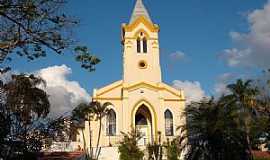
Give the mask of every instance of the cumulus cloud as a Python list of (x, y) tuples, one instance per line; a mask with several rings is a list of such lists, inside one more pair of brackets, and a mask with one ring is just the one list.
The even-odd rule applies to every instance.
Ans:
[(229, 66), (255, 67), (266, 68), (270, 68), (270, 62), (269, 64), (270, 54), (270, 0), (265, 4), (264, 8), (255, 10), (249, 14), (248, 14), (247, 18), (249, 25), (249, 33), (230, 32), (230, 36), (235, 43), (236, 47), (229, 49), (224, 50), (221, 56), (224, 60), (225, 59)]
[(0, 73), (0, 80), (4, 82), (2, 83), (5, 83), (11, 80), (11, 78), (12, 72), (7, 72), (5, 73)]
[(175, 51), (177, 52), (172, 53), (169, 55), (171, 60), (177, 61), (186, 59), (186, 54), (184, 52), (180, 51)]
[(62, 65), (60, 66), (53, 66), (36, 71), (35, 74), (39, 76), (45, 80), (47, 85), (45, 89), (49, 96), (49, 100), (51, 104), (51, 111), (50, 116), (52, 117), (56, 117), (61, 115), (70, 113), (79, 103), (84, 102), (88, 102), (90, 101), (90, 97), (86, 90), (82, 88), (78, 82), (69, 80), (68, 77), (72, 72), (71, 68), (67, 67), (66, 65)]
[(195, 101), (199, 101), (203, 98), (208, 96), (206, 94), (205, 92), (201, 87), (200, 83), (196, 81), (194, 82), (190, 81), (186, 81), (174, 80), (173, 83), (173, 87), (177, 89), (182, 89), (184, 92), (187, 102), (187, 104), (190, 104), (190, 102)]
[(235, 74), (231, 73), (225, 73), (223, 74), (219, 76), (218, 76), (216, 84), (214, 86), (214, 91), (216, 96), (218, 97), (222, 95), (225, 95), (229, 93), (229, 90), (227, 89), (227, 85), (234, 80), (237, 76)]
[(264, 96), (266, 95), (270, 95), (270, 68), (269, 71), (264, 71), (262, 75), (261, 73), (257, 78), (256, 76), (256, 81), (253, 81), (257, 87), (257, 89), (259, 89), (261, 94)]

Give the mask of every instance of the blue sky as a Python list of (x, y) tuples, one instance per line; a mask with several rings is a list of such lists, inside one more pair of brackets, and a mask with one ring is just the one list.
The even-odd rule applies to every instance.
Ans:
[[(147, 8), (153, 21), (160, 26), (160, 36), (161, 64), (163, 81), (171, 85), (174, 80), (186, 81), (198, 81), (206, 94), (211, 95), (215, 93), (214, 89), (219, 80), (219, 77), (225, 74), (237, 75), (238, 76), (257, 73), (259, 66), (246, 67), (239, 62), (239, 65), (229, 64), (228, 56), (221, 56), (225, 49), (238, 48), (237, 53), (242, 53), (241, 49), (249, 48), (250, 42), (243, 45), (237, 45), (229, 33), (238, 33), (234, 38), (239, 40), (245, 33), (249, 35), (252, 29), (252, 24), (248, 21), (248, 17), (257, 9), (263, 10), (263, 7), (267, 4), (267, 0), (220, 0), (216, 1), (212, 0), (143, 0)], [(22, 72), (30, 72), (51, 66), (60, 65), (64, 64), (72, 69), (72, 74), (69, 75), (68, 79), (79, 82), (81, 86), (91, 93), (93, 88), (97, 88), (118, 80), (122, 79), (122, 57), (120, 39), (121, 23), (128, 23), (136, 0), (116, 0), (112, 1), (104, 0), (70, 0), (65, 9), (68, 13), (80, 19), (80, 26), (74, 31), (74, 37), (91, 48), (91, 52), (99, 57), (102, 61), (97, 67), (95, 72), (89, 73), (80, 68), (79, 64), (74, 61), (73, 56), (67, 53), (65, 55), (59, 56), (52, 53), (48, 57), (28, 63), (23, 60), (14, 60), (12, 63), (13, 69)], [(183, 52), (183, 56), (175, 60), (171, 58), (172, 54)]]

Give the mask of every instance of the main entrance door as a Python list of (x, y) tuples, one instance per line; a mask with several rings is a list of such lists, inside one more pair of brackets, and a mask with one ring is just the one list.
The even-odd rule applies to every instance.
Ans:
[(145, 105), (141, 105), (137, 111), (135, 117), (135, 124), (136, 130), (140, 133), (141, 137), (138, 141), (138, 145), (146, 145), (152, 142), (153, 133), (152, 124), (152, 119), (151, 114), (147, 107)]

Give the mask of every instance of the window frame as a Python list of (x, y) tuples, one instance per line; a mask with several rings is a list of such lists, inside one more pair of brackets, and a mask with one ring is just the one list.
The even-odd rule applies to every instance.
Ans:
[[(166, 109), (164, 113), (165, 125), (165, 136), (174, 136), (174, 130), (173, 117), (173, 113), (168, 109)], [(168, 114), (170, 115), (167, 115)]]
[[(117, 119), (116, 112), (112, 109), (110, 109), (106, 117), (106, 135), (109, 136), (116, 136), (117, 123)], [(114, 117), (111, 117), (112, 116)]]

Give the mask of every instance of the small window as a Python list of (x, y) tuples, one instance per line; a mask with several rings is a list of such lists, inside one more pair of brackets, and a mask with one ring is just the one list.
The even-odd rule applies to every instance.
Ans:
[(138, 64), (140, 69), (146, 69), (147, 67), (147, 63), (143, 60), (141, 60), (141, 62), (140, 60)]
[(165, 135), (168, 136), (173, 136), (174, 134), (173, 121), (173, 117), (172, 113), (168, 110), (166, 110), (164, 114), (165, 118)]
[(116, 115), (114, 111), (115, 110), (110, 109), (112, 110), (109, 110), (107, 117), (107, 135), (110, 136), (115, 136), (116, 134)]
[(137, 40), (137, 53), (141, 53), (141, 42), (139, 38)]
[(145, 37), (143, 40), (143, 53), (147, 53), (147, 41)]

